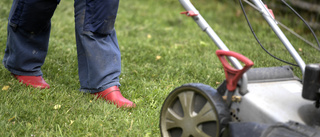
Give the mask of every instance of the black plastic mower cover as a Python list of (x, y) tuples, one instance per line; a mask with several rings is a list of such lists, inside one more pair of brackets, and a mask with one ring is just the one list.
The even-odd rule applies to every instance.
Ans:
[(295, 122), (289, 121), (291, 122), (283, 123), (278, 123), (273, 125), (269, 124), (263, 124), (251, 122), (233, 122), (229, 124), (229, 126), (228, 130), (224, 136), (225, 137), (277, 137), (320, 137), (320, 131), (312, 127), (304, 125)]
[(310, 100), (312, 100), (316, 101), (320, 99), (320, 92), (319, 94), (320, 86), (320, 64), (310, 64), (306, 66), (304, 77), (303, 88), (303, 92), (302, 94), (303, 98)]

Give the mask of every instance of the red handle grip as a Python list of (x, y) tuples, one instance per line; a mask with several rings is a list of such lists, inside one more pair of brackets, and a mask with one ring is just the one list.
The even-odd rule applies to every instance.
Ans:
[[(227, 84), (227, 88), (229, 91), (233, 91), (236, 89), (237, 85), (238, 82), (244, 73), (254, 65), (254, 64), (251, 60), (244, 56), (238, 53), (232, 51), (218, 50), (217, 49), (216, 53), (224, 68)], [(245, 65), (241, 70), (233, 68), (229, 63), (225, 56), (231, 56), (237, 59), (245, 64)]]

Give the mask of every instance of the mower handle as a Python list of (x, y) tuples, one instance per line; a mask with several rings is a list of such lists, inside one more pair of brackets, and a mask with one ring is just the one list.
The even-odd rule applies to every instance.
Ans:
[[(186, 12), (182, 12), (182, 14), (186, 14), (188, 16), (193, 18), (193, 19), (198, 25), (201, 29), (202, 31), (206, 32), (220, 50), (230, 51), (229, 50), (228, 48), (219, 37), (205, 20), (201, 15), (199, 12), (193, 5), (190, 1), (191, 0), (179, 0), (180, 3), (184, 8)], [(247, 87), (248, 79), (246, 74), (243, 74), (241, 81), (241, 84), (239, 93), (242, 95), (246, 94), (248, 91), (247, 92)], [(238, 69), (242, 69), (242, 66), (239, 61), (234, 58), (229, 58), (230, 62)]]
[[(238, 82), (244, 73), (254, 65), (254, 64), (251, 60), (244, 56), (238, 53), (232, 51), (218, 50), (217, 49), (216, 53), (224, 68), (226, 79), (227, 85), (227, 89), (230, 91), (235, 91)], [(236, 69), (230, 65), (226, 57), (224, 56), (230, 56), (235, 58), (240, 61), (244, 63), (244, 67), (241, 69)]]

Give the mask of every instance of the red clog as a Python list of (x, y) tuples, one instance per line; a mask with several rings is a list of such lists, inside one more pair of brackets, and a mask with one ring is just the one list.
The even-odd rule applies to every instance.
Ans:
[(43, 76), (26, 76), (18, 75), (14, 75), (19, 81), (28, 86), (30, 85), (35, 88), (45, 89), (49, 89), (50, 88), (49, 84), (46, 83), (42, 77)]
[(114, 104), (117, 105), (118, 108), (133, 108), (137, 106), (134, 103), (123, 97), (118, 86), (113, 86), (103, 91), (96, 93), (93, 94), (97, 96), (97, 98), (102, 98), (106, 100), (106, 101)]

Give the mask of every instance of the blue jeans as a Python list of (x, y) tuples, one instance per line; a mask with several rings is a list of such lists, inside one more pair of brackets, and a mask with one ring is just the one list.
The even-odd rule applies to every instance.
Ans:
[[(121, 72), (121, 57), (118, 42), (114, 25), (118, 8), (119, 0), (102, 0), (98, 1), (84, 0), (74, 0), (75, 14), (75, 30), (77, 49), (79, 78), (81, 87), (79, 91), (94, 93), (102, 91), (112, 86), (120, 86), (119, 80), (119, 76)], [(60, 0), (28, 0), (26, 1), (14, 0), (9, 14), (7, 43), (3, 62), (4, 66), (12, 73), (17, 75), (38, 76), (42, 75), (41, 69), (48, 51), (48, 47), (51, 25), (51, 18)]]

